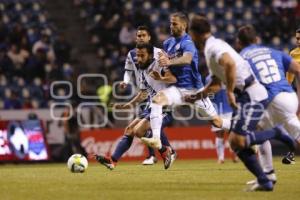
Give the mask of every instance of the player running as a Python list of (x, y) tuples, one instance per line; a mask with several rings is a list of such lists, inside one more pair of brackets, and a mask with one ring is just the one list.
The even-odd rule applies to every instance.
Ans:
[[(140, 92), (129, 103), (116, 105), (116, 109), (127, 109), (131, 108), (149, 97), (149, 102), (151, 102), (153, 97), (158, 92), (163, 89), (167, 87), (169, 83), (175, 83), (176, 79), (167, 68), (163, 68), (158, 67), (158, 61), (153, 58), (153, 46), (149, 44), (142, 43), (136, 45), (136, 52), (139, 80), (140, 86), (139, 84)], [(151, 137), (147, 131), (150, 127), (149, 119), (150, 111), (149, 107), (145, 108), (141, 116), (132, 121), (126, 129), (124, 135), (121, 140), (118, 144), (115, 150), (111, 157), (107, 157), (100, 155), (96, 155), (96, 160), (111, 170), (115, 168), (116, 164), (121, 157), (130, 147), (132, 143), (134, 136), (141, 137)], [(164, 165), (165, 169), (169, 168), (176, 157), (176, 153), (172, 150), (168, 141), (164, 133), (162, 132), (161, 136), (162, 146), (158, 149), (164, 161)], [(163, 118), (163, 124), (162, 129), (169, 123), (172, 118), (170, 113), (164, 113)]]
[(210, 24), (206, 18), (201, 16), (195, 15), (191, 21), (190, 30), (191, 35), (198, 48), (204, 51), (205, 59), (213, 80), (206, 86), (204, 90), (194, 95), (185, 97), (187, 101), (193, 101), (207, 96), (207, 92), (217, 92), (220, 88), (222, 81), (226, 86), (228, 102), (234, 110), (229, 140), (231, 147), (236, 153), (242, 162), (244, 163), (248, 170), (256, 176), (258, 182), (248, 189), (248, 191), (255, 191), (259, 190), (266, 191), (273, 191), (273, 182), (266, 176), (258, 162), (256, 155), (251, 146), (255, 144), (261, 144), (267, 140), (272, 139), (276, 139), (281, 141), (288, 145), (291, 150), (295, 150), (295, 141), (284, 132), (283, 128), (277, 127), (263, 131), (255, 131), (258, 122), (262, 115), (267, 102), (268, 94), (265, 88), (255, 78), (247, 61), (242, 58), (232, 47), (225, 42), (214, 37), (211, 32)]
[[(257, 126), (261, 129), (267, 129), (279, 124), (282, 124), (289, 134), (300, 144), (300, 123), (297, 116), (298, 104), (298, 98), (292, 87), (288, 82), (285, 75), (288, 72), (292, 74), (296, 77), (297, 88), (300, 92), (300, 65), (288, 55), (282, 52), (265, 46), (257, 45), (257, 36), (254, 27), (248, 25), (240, 28), (238, 34), (237, 43), (241, 50), (240, 55), (249, 62), (253, 71), (260, 83), (264, 85), (268, 92), (268, 101), (270, 102), (266, 110), (262, 119)], [(270, 142), (268, 140), (258, 147), (260, 161), (265, 173), (267, 174), (270, 179), (276, 182), (276, 178), (272, 162), (272, 151)], [(289, 152), (287, 156), (281, 161), (288, 164), (294, 162), (294, 152)]]
[[(134, 84), (138, 88), (140, 84), (139, 81), (139, 74), (138, 69), (136, 65), (137, 61), (136, 52), (136, 47), (128, 52), (125, 64), (125, 71), (123, 79), (123, 82), (120, 83), (120, 87), (124, 89), (128, 86), (129, 82), (130, 83)], [(151, 34), (149, 28), (146, 26), (138, 26), (136, 36), (136, 44), (146, 44), (150, 43), (151, 39)], [(142, 163), (144, 165), (152, 165), (156, 163), (157, 162), (157, 158), (156, 158), (154, 149), (148, 146), (147, 145), (149, 155), (148, 156)], [(158, 59), (158, 52), (162, 52), (162, 49), (155, 47), (153, 47), (153, 55), (154, 59)], [(140, 109), (142, 113), (142, 111), (144, 107), (147, 102), (147, 100), (143, 102), (141, 102)]]
[[(164, 42), (163, 46), (166, 53), (159, 53), (159, 63), (160, 67), (168, 67), (172, 73), (177, 78), (177, 82), (165, 89), (161, 90), (158, 94), (154, 96), (151, 105), (150, 123), (153, 134), (153, 138), (142, 138), (142, 141), (148, 145), (158, 149), (161, 147), (160, 132), (162, 125), (162, 121), (163, 117), (162, 112), (162, 106), (168, 106), (181, 105), (185, 103), (183, 96), (195, 93), (203, 88), (201, 76), (198, 70), (198, 52), (189, 34), (186, 33), (188, 25), (188, 19), (186, 15), (180, 12), (178, 12), (171, 15), (170, 20), (170, 27), (172, 36)], [(217, 114), (209, 98), (205, 98), (195, 102), (195, 106), (200, 115), (211, 121), (216, 127), (229, 129), (230, 125), (230, 120), (222, 120)]]

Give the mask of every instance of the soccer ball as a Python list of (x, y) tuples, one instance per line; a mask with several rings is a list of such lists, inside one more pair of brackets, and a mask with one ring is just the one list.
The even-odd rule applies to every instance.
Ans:
[(86, 170), (88, 166), (88, 162), (85, 156), (84, 156), (80, 154), (73, 154), (68, 160), (67, 165), (70, 171), (74, 173), (80, 173), (78, 172), (82, 173)]

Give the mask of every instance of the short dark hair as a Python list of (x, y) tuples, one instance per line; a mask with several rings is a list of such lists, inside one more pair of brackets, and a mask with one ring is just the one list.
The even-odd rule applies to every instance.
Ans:
[(151, 33), (149, 27), (145, 26), (146, 25), (142, 25), (137, 27), (137, 31), (146, 31), (151, 37)]
[(300, 26), (296, 31), (296, 33), (300, 33)]
[(200, 15), (196, 15), (192, 17), (190, 25), (190, 30), (192, 30), (192, 31), (197, 33), (200, 34), (210, 33), (211, 31), (211, 27), (209, 22), (208, 19)]
[(244, 26), (243, 26), (239, 28), (237, 36), (242, 46), (247, 46), (256, 42), (256, 36), (257, 36), (255, 28), (251, 25), (246, 25)]
[(148, 43), (139, 43), (141, 44), (137, 44), (136, 47), (138, 49), (146, 49), (149, 54), (153, 55), (153, 45)]
[(171, 16), (172, 17), (178, 17), (181, 21), (185, 22), (188, 27), (189, 20), (187, 16), (184, 12), (174, 12), (176, 13), (172, 13)]

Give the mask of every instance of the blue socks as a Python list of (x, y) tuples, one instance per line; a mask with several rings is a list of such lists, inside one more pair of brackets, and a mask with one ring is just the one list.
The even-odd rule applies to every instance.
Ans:
[(119, 142), (112, 156), (111, 157), (114, 162), (117, 162), (121, 157), (130, 147), (132, 143), (133, 139), (133, 137), (132, 136), (124, 135), (123, 136)]
[(250, 172), (256, 176), (259, 183), (262, 184), (269, 182), (269, 181), (266, 175), (263, 171), (257, 159), (256, 155), (252, 149), (248, 148), (247, 148), (245, 149), (244, 149), (237, 151), (236, 152), (238, 156), (243, 162), (244, 164)]
[(280, 141), (287, 145), (289, 147), (290, 151), (295, 151), (295, 147), (296, 148), (294, 139), (288, 135), (284, 133), (284, 131), (282, 127), (276, 127), (271, 129), (262, 131), (249, 132), (246, 137), (246, 141), (247, 147), (249, 147), (256, 144), (261, 144), (265, 142), (266, 140), (275, 139)]

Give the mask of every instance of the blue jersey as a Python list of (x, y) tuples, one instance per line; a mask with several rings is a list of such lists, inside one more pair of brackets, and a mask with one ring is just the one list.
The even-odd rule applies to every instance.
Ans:
[(294, 92), (291, 86), (286, 79), (285, 75), (289, 68), (292, 58), (288, 55), (280, 51), (267, 47), (256, 45), (250, 45), (242, 50), (241, 54), (243, 58), (248, 61), (253, 71), (257, 78), (267, 89), (269, 98), (268, 99), (270, 102), (278, 94), (281, 92)]
[[(223, 86), (222, 88), (219, 92), (215, 93), (212, 97), (211, 95), (210, 98), (216, 110), (219, 115), (229, 113), (233, 112), (232, 111), (232, 109), (228, 102), (227, 96), (226, 94), (226, 90)], [(211, 79), (210, 76), (207, 76), (206, 81), (207, 84), (210, 80)]]
[(190, 89), (194, 88), (198, 88), (198, 89), (203, 87), (201, 76), (198, 69), (198, 52), (191, 38), (188, 34), (186, 34), (179, 38), (177, 38), (171, 37), (165, 41), (164, 42), (163, 46), (168, 55), (171, 59), (174, 58), (183, 56), (183, 54), (187, 52), (192, 54), (193, 56), (191, 64), (182, 66), (176, 66), (170, 67), (170, 70), (175, 77), (177, 78), (177, 82), (175, 84), (177, 87), (182, 88)]

